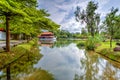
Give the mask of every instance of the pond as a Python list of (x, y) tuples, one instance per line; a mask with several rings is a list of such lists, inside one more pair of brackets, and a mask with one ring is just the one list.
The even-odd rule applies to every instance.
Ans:
[[(4, 76), (8, 71), (10, 75), (10, 73), (11, 71), (11, 75), (12, 79), (10, 80), (119, 80), (120, 78), (120, 64), (108, 60), (102, 57), (98, 54), (93, 52), (88, 52), (83, 48), (79, 48), (77, 47), (77, 43), (72, 41), (68, 41), (62, 40), (63, 41), (58, 41), (54, 43), (45, 43), (40, 45), (42, 46), (39, 46), (40, 54), (42, 54), (43, 55), (41, 59), (37, 58), (39, 59), (35, 62), (28, 64), (30, 63), (26, 61), (25, 64), (26, 65), (27, 63), (27, 67), (24, 67), (24, 65), (19, 66), (24, 68), (20, 69), (17, 69), (16, 72), (13, 66), (14, 65), (19, 62), (17, 62), (17, 61), (6, 68), (7, 69), (5, 73), (5, 71), (4, 69), (0, 71), (1, 80), (6, 80), (6, 77)], [(13, 69), (12, 70), (9, 72), (9, 69)], [(21, 60), (20, 61), (21, 63)], [(9, 75), (8, 76), (9, 78)]]

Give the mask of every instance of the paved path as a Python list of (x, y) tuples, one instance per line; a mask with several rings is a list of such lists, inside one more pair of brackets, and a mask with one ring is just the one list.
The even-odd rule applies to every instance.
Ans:
[[(10, 42), (10, 46), (12, 47), (22, 43), (26, 42), (26, 40), (13, 40), (11, 41)], [(0, 41), (0, 51), (3, 51), (6, 46), (6, 41)]]

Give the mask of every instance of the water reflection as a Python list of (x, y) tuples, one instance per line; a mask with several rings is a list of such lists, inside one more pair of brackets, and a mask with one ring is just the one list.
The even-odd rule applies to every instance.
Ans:
[(55, 41), (51, 40), (40, 40), (39, 43), (39, 45), (43, 46), (47, 46), (52, 47), (53, 46)]
[(39, 50), (36, 48), (35, 48), (30, 51), (32, 51), (35, 53), (29, 52), (27, 53), (23, 56), (17, 59), (18, 60), (14, 62), (8, 65), (7, 65), (2, 69), (0, 65), (0, 80), (52, 80), (54, 79), (52, 75), (53, 74), (51, 74), (46, 71), (39, 68), (37, 68), (37, 69), (32, 66), (38, 62), (39, 59), (40, 61), (41, 55), (40, 53), (39, 55)]
[(36, 64), (33, 66), (36, 68), (40, 68), (46, 70), (54, 75), (55, 80), (119, 80), (120, 76), (119, 78), (120, 73), (120, 69), (114, 66), (109, 62), (105, 59), (101, 57), (97, 54), (92, 52), (87, 52), (83, 49), (79, 49), (76, 45), (75, 43), (71, 43), (61, 47), (59, 43), (59, 46), (55, 46), (52, 48), (51, 48), (47, 46), (42, 46), (40, 47), (40, 51), (43, 55), (42, 59)]
[[(74, 74), (77, 73), (79, 73), (80, 68), (79, 70), (80, 63), (79, 65), (80, 58), (83, 54), (84, 57), (83, 51), (84, 52), (83, 50), (79, 50), (76, 46), (75, 48), (76, 45), (74, 44), (70, 44), (70, 45), (66, 47), (62, 47), (58, 48), (56, 47), (52, 48), (46, 47), (40, 47), (41, 51), (42, 54), (43, 52), (43, 56), (42, 59), (38, 62), (39, 63), (34, 66), (38, 68), (41, 67), (43, 69), (50, 71), (53, 75), (54, 73), (55, 78), (58, 80), (72, 80), (74, 78)], [(81, 55), (78, 54), (82, 53), (81, 54)]]
[(8, 65), (6, 69), (7, 76), (7, 80), (11, 80), (10, 69), (10, 65)]
[[(38, 54), (36, 54), (37, 50), (31, 51), (36, 53), (28, 53), (19, 59), (15, 62), (6, 67), (0, 71), (0, 80), (21, 80), (119, 80), (120, 76), (120, 64), (110, 61), (107, 60), (97, 54), (93, 52), (88, 52), (84, 50), (86, 49), (79, 49), (76, 44), (77, 43), (72, 43), (72, 41), (60, 41), (53, 43), (53, 46), (43, 46), (43, 45), (38, 48), (40, 49), (38, 52)], [(40, 54), (41, 53), (43, 56), (41, 59)], [(7, 78), (6, 76), (8, 76), (8, 79)], [(40, 53), (39, 52), (40, 51)]]

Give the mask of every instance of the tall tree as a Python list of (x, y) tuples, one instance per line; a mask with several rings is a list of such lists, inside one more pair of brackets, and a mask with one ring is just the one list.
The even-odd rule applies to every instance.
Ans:
[(37, 35), (38, 34), (35, 34), (40, 32), (40, 28), (39, 25), (41, 24), (37, 24), (41, 22), (38, 20), (40, 18), (42, 21), (46, 16), (50, 15), (45, 12), (43, 11), (45, 10), (39, 10), (33, 7), (34, 8), (31, 8), (27, 7), (29, 8), (24, 8), (24, 10), (30, 17), (29, 16), (30, 20), (26, 18), (22, 18), (18, 16), (14, 17), (11, 21), (11, 28), (10, 28), (13, 34), (18, 34), (18, 36), (21, 34), (25, 34), (25, 36), (31, 36), (31, 34), (33, 34)]
[[(0, 0), (0, 16), (4, 16), (6, 18), (5, 23), (6, 21), (6, 34), (7, 32), (6, 39), (6, 51), (9, 52), (10, 50), (10, 30), (14, 33), (19, 33), (17, 34), (23, 33), (28, 36), (30, 36), (34, 34), (35, 34), (38, 35), (36, 34), (40, 31), (41, 27), (43, 29), (55, 30), (59, 28), (59, 25), (58, 25), (51, 20), (52, 19), (47, 18), (49, 15), (46, 10), (42, 9), (40, 9), (40, 10), (36, 8), (37, 4), (37, 0)], [(13, 25), (12, 26), (12, 28), (11, 26), (9, 30), (9, 25)], [(10, 20), (10, 24), (9, 23)]]
[(96, 28), (95, 30), (97, 30), (94, 32), (99, 33), (99, 28), (100, 18), (100, 14), (95, 14), (94, 22), (96, 22), (94, 24)]
[(23, 33), (27, 36), (32, 36), (30, 35), (38, 36), (36, 35), (40, 33), (40, 29), (45, 29), (50, 31), (55, 30), (59, 28), (59, 25), (58, 25), (50, 19), (46, 17), (50, 16), (49, 15), (44, 9), (39, 9), (41, 10), (34, 8), (26, 8), (28, 9), (24, 11), (29, 15), (31, 20), (32, 20), (32, 22), (28, 21), (30, 20), (19, 18), (19, 16), (14, 18), (12, 22), (11, 23), (13, 24), (11, 28), (12, 32), (16, 34), (17, 32), (18, 35), (22, 33)]
[[(90, 33), (93, 37), (97, 28), (95, 27), (98, 27), (100, 20), (100, 14), (96, 13), (95, 14), (95, 10), (98, 8), (98, 4), (93, 2), (94, 1), (90, 1), (87, 6), (86, 10), (82, 10), (81, 12), (80, 7), (77, 7), (75, 13), (76, 20), (79, 22), (82, 21), (82, 23), (85, 22), (86, 24), (87, 29), (89, 33)], [(95, 24), (96, 24), (96, 25), (95, 26)]]
[(115, 25), (116, 29), (115, 27), (116, 30), (114, 34), (114, 38), (116, 39), (120, 39), (120, 14), (117, 16), (116, 16), (115, 20), (116, 18), (116, 23)]
[(106, 25), (108, 33), (109, 31), (110, 39), (110, 46), (112, 49), (112, 40), (114, 35), (117, 30), (116, 27), (117, 29), (116, 25), (117, 21), (117, 17), (116, 13), (118, 12), (118, 8), (114, 9), (112, 6), (111, 12), (107, 14), (106, 18), (104, 22), (105, 26)]
[(12, 16), (17, 16), (15, 15), (24, 16), (29, 16), (24, 12), (22, 11), (20, 7), (20, 3), (15, 2), (11, 0), (0, 0), (0, 16), (5, 16), (6, 20), (6, 51), (9, 52), (10, 52), (10, 35), (9, 22)]
[(81, 30), (81, 34), (85, 36), (86, 34), (87, 36), (87, 32), (85, 28), (82, 28)]

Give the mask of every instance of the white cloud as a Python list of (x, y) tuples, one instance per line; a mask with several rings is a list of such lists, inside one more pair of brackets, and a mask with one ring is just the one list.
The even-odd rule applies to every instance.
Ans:
[[(80, 31), (80, 27), (82, 26), (86, 26), (84, 25), (86, 24), (82, 25), (79, 23), (75, 21), (74, 13), (76, 8), (76, 6), (80, 6), (82, 8), (80, 9), (85, 9), (89, 1), (92, 1), (90, 0), (84, 0), (86, 1), (82, 0), (51, 0), (53, 1), (49, 0), (38, 0), (40, 8), (44, 8), (48, 10), (51, 15), (50, 18), (57, 23), (60, 24), (62, 29), (65, 29), (71, 31), (78, 31), (76, 30)], [(108, 12), (111, 6), (110, 6), (109, 5), (113, 3), (110, 3), (110, 0), (95, 0), (93, 1), (99, 2), (97, 11), (96, 12), (101, 14), (101, 18), (104, 18), (105, 16)], [(107, 5), (109, 6), (110, 7), (107, 7)]]
[(85, 24), (81, 24), (80, 22), (76, 22), (74, 17), (69, 18), (66, 22), (63, 22), (61, 27), (63, 28), (61, 29), (67, 30), (71, 32), (80, 32), (81, 28), (85, 26)]
[(56, 47), (52, 48), (46, 47), (41, 47), (41, 53), (44, 53), (42, 59), (35, 65), (33, 66), (37, 68), (42, 67), (40, 68), (48, 71), (54, 75), (55, 79), (60, 80), (73, 80), (75, 74), (79, 74), (81, 73), (83, 74), (84, 69), (80, 70), (80, 67), (84, 67), (82, 65), (82, 63), (80, 63), (81, 58), (83, 60), (87, 59), (86, 58), (84, 52), (84, 50), (79, 50), (77, 46), (75, 45), (77, 44), (72, 44), (74, 43), (70, 44), (66, 47), (59, 47), (61, 48)]

